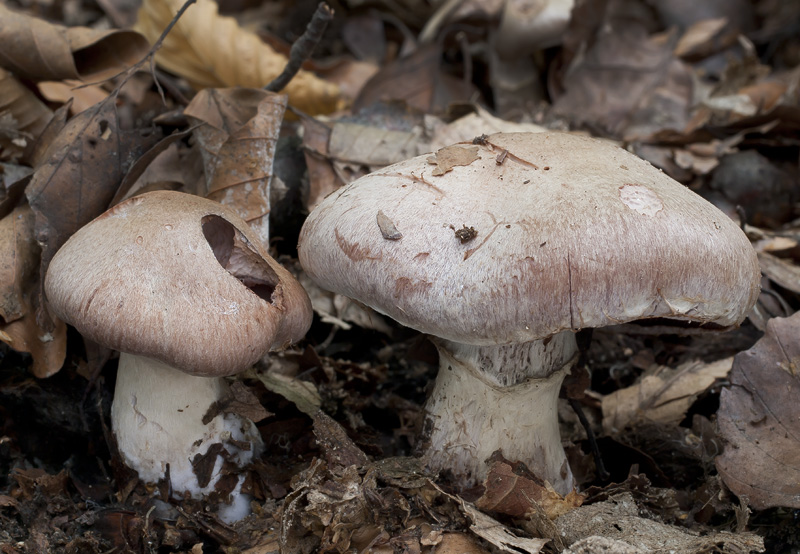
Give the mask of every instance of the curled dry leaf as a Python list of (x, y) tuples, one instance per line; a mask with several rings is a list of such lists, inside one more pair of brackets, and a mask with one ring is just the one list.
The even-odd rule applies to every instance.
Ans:
[[(10, 115), (13, 119), (15, 124), (12, 130), (4, 125), (4, 135), (14, 131), (19, 135), (13, 138), (15, 146), (23, 148), (31, 144), (33, 139), (37, 137), (46, 126), (54, 113), (26, 87), (19, 82), (12, 74), (0, 68), (0, 112), (6, 117)], [(1, 144), (4, 150), (11, 145), (4, 144), (11, 139), (3, 135)], [(0, 5), (0, 10), (4, 9)]]
[(61, 104), (71, 101), (71, 114), (77, 114), (91, 107), (109, 96), (109, 92), (100, 86), (96, 85), (92, 85), (84, 86), (80, 81), (72, 80), (65, 80), (63, 81), (43, 81), (38, 83), (37, 87), (42, 96), (50, 102)]
[(0, 3), (0, 20), (3, 24), (0, 28), (0, 66), (19, 76), (34, 80), (47, 80), (80, 79), (86, 81), (106, 79), (127, 69), (146, 55), (150, 47), (143, 35), (131, 30), (109, 30), (101, 31), (85, 27), (64, 27), (11, 10)]
[(33, 359), (32, 372), (36, 377), (44, 378), (55, 374), (62, 366), (66, 353), (66, 327), (63, 322), (55, 321), (45, 329), (41, 328), (37, 320), (39, 284), (38, 270), (40, 249), (34, 238), (34, 214), (27, 205), (22, 205), (0, 220), (0, 339), (16, 351), (30, 353)]
[(42, 271), (46, 270), (53, 255), (73, 233), (107, 209), (123, 177), (135, 159), (160, 138), (157, 133), (148, 134), (120, 129), (115, 106), (115, 94), (64, 123), (64, 112), (69, 109), (69, 104), (60, 109), (59, 117), (55, 117), (44, 133), (35, 157), (35, 172), (25, 192), (32, 209), (36, 215), (36, 238), (42, 246)]
[[(238, 86), (250, 88), (263, 88), (279, 75), (287, 64), (287, 58), (267, 45), (255, 34), (242, 28), (232, 17), (219, 16), (217, 3), (210, 0), (199, 0), (186, 11), (166, 38), (161, 49), (156, 54), (156, 62), (165, 69), (188, 80), (196, 88), (217, 88)], [(311, 73), (301, 70), (283, 90), (289, 97), (290, 104), (309, 114), (328, 113), (340, 107), (340, 92), (337, 86), (320, 79)], [(185, 0), (145, 0), (140, 10), (136, 29), (146, 36), (150, 42), (155, 42), (183, 4)]]
[(319, 411), (322, 401), (320, 395), (315, 386), (311, 383), (277, 373), (273, 372), (258, 372), (256, 376), (268, 390), (280, 395), (286, 399), (294, 403), (300, 411), (312, 417)]
[(205, 123), (196, 128), (194, 132), (201, 147), (208, 189), (206, 197), (231, 207), (256, 231), (265, 245), (269, 243), (270, 184), (273, 176), (273, 161), (287, 100), (286, 95), (275, 94), (259, 89), (234, 88), (230, 89), (204, 89), (197, 94), (184, 112), (194, 123)]
[(496, 512), (520, 518), (534, 511), (538, 511), (536, 504), (544, 511), (548, 518), (553, 519), (581, 505), (583, 497), (573, 491), (562, 497), (550, 486), (534, 475), (520, 462), (515, 463), (505, 459), (498, 453), (492, 456), (489, 472), (484, 482), (484, 493), (474, 504), (481, 510)]
[(687, 362), (674, 369), (658, 366), (634, 385), (614, 392), (604, 397), (602, 401), (603, 425), (606, 433), (612, 434), (638, 422), (679, 423), (685, 416), (692, 403), (718, 379), (724, 378), (731, 369), (733, 357), (709, 363), (695, 361)]
[(715, 461), (725, 485), (755, 508), (783, 507), (800, 508), (800, 405), (797, 401), (800, 389), (800, 311), (789, 318), (773, 318), (767, 323), (766, 334), (750, 349), (735, 356), (730, 378), (731, 386), (722, 391), (718, 416), (720, 435), (726, 442), (723, 453)]

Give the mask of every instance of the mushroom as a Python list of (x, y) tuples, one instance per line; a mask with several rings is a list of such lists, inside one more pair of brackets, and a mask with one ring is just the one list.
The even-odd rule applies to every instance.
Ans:
[(114, 434), (122, 460), (146, 482), (154, 483), (165, 477), (177, 497), (186, 493), (197, 498), (215, 492), (224, 499), (230, 494), (231, 503), (220, 505), (220, 516), (227, 521), (237, 520), (249, 512), (249, 498), (241, 492), (243, 478), (238, 470), (251, 461), (264, 447), (254, 423), (233, 413), (216, 413), (229, 388), (223, 377), (242, 372), (269, 351), (283, 348), (303, 337), (311, 322), (310, 300), (292, 275), (269, 256), (254, 232), (231, 209), (204, 198), (178, 192), (160, 191), (133, 197), (108, 210), (74, 234), (55, 255), (46, 274), (45, 289), (51, 309), (88, 339), (121, 352), (111, 417)]
[(576, 358), (575, 331), (649, 318), (666, 318), (718, 329), (739, 325), (759, 293), (759, 268), (754, 251), (744, 233), (718, 209), (643, 160), (605, 141), (560, 133), (499, 133), (441, 149), (433, 156), (416, 157), (364, 176), (327, 197), (309, 216), (300, 234), (299, 259), (308, 276), (323, 288), (351, 297), (407, 326), (432, 336), (440, 355), (440, 371), (427, 405), (423, 432), (424, 458), (430, 470), (451, 470), (462, 488), (482, 483), (487, 473), (485, 461), (499, 448), (507, 459), (521, 461), (563, 495), (575, 486), (560, 439), (557, 418), (557, 398), (561, 382)]

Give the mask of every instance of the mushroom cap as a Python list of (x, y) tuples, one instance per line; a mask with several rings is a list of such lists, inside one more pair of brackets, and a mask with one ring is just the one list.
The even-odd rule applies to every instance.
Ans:
[(76, 232), (58, 251), (49, 266), (44, 284), (51, 310), (91, 340), (117, 350), (152, 358), (196, 376), (229, 376), (247, 368), (267, 353), (301, 339), (310, 326), (312, 314), (309, 298), (291, 274), (272, 259), (248, 225), (229, 208), (211, 200), (180, 192), (156, 191), (128, 199), (109, 210)]
[(744, 233), (721, 211), (647, 162), (608, 142), (569, 134), (549, 133), (501, 133), (441, 149), (433, 156), (418, 156), (365, 176), (331, 194), (310, 214), (300, 234), (299, 257), (303, 268), (319, 286), (357, 300), (411, 328), (457, 342), (480, 345), (517, 343), (548, 337), (560, 331), (604, 326), (646, 318), (668, 318), (726, 327), (740, 324), (758, 296), (760, 273), (756, 255)]

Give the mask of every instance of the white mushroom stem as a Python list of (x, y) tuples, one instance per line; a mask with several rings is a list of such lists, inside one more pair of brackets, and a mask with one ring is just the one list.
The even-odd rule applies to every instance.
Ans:
[[(187, 492), (196, 498), (215, 490), (214, 486), (222, 475), (223, 458), (217, 455), (209, 482), (201, 487), (192, 462), (197, 455), (204, 455), (213, 444), (221, 443), (235, 466), (243, 467), (262, 451), (263, 444), (257, 429), (251, 421), (233, 414), (218, 414), (206, 425), (202, 420), (212, 404), (222, 399), (229, 388), (224, 379), (192, 376), (155, 360), (121, 352), (112, 412), (112, 425), (120, 453), (127, 466), (137, 471), (141, 480), (154, 484), (165, 476), (168, 463), (171, 488), (178, 497)], [(242, 504), (238, 484), (231, 498), (232, 505)], [(238, 519), (242, 516), (229, 516), (224, 519)]]
[(534, 474), (551, 484), (558, 493), (565, 494), (572, 490), (575, 483), (561, 443), (557, 413), (557, 403), (561, 383), (577, 358), (577, 348), (573, 332), (566, 331), (544, 340), (501, 346), (475, 346), (434, 339), (440, 355), (440, 368), (433, 391), (426, 404), (425, 441), (426, 451), (424, 455), (427, 467), (434, 471), (450, 470), (463, 488), (483, 483), (488, 471), (485, 461), (498, 449), (507, 460), (524, 462)]

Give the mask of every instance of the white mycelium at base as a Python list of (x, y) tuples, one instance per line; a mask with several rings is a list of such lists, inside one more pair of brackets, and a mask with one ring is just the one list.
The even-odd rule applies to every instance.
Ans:
[[(201, 487), (191, 463), (196, 456), (205, 454), (214, 443), (222, 443), (236, 466), (242, 468), (263, 450), (263, 443), (253, 422), (233, 414), (218, 414), (206, 425), (201, 421), (212, 404), (224, 396), (229, 388), (223, 379), (192, 376), (152, 359), (121, 352), (114, 401), (112, 407), (112, 424), (119, 451), (126, 465), (137, 471), (141, 480), (154, 484), (164, 477), (169, 463), (170, 484), (176, 498), (188, 491), (195, 499), (212, 492), (221, 475), (223, 460), (218, 455), (208, 484)], [(231, 495), (232, 505), (220, 505), (219, 516), (225, 521), (234, 521), (249, 514), (249, 496), (241, 493), (242, 477)], [(239, 448), (237, 444), (250, 444), (250, 450)]]

